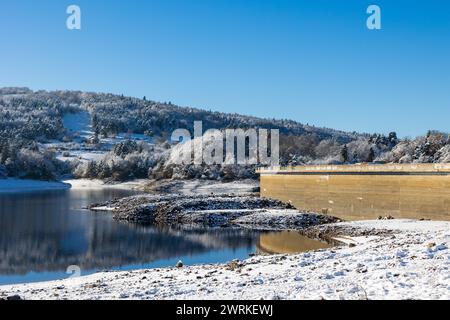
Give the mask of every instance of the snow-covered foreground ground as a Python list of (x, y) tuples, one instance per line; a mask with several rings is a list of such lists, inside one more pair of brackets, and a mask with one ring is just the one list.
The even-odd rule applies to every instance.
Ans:
[(450, 237), (450, 222), (439, 222), (404, 220), (349, 222), (334, 224), (339, 228), (360, 230), (394, 230), (393, 233), (380, 233), (376, 236), (346, 238), (355, 245), (293, 255), (257, 256), (244, 261), (218, 265), (186, 266), (180, 268), (171, 268), (122, 272), (107, 272), (79, 278), (43, 283), (6, 286), (0, 287), (0, 297), (17, 294), (26, 299), (450, 299), (450, 252), (448, 248)]
[(56, 190), (60, 190), (69, 189), (70, 185), (65, 183), (59, 182), (52, 182), (32, 180), (8, 179), (0, 179), (0, 194), (7, 193), (28, 192), (41, 191)]

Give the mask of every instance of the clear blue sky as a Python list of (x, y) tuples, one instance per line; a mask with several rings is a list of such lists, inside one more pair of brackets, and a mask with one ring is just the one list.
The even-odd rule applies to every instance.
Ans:
[[(390, 1), (328, 0), (272, 0), (70, 0), (2, 0), (0, 6), (0, 86), (28, 86), (34, 89), (73, 89), (119, 93), (189, 106), (268, 117), (289, 118), (306, 123), (351, 131), (382, 132), (396, 131), (402, 136), (424, 134), (428, 128), (449, 131), (450, 109), (450, 0), (400, 0)], [(366, 27), (366, 8), (371, 4), (378, 4), (382, 10), (382, 31), (369, 31)], [(66, 7), (71, 4), (80, 5), (82, 12), (82, 31), (66, 30)]]

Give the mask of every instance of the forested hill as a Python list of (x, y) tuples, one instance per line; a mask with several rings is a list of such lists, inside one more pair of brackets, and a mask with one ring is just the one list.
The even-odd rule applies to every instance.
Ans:
[(298, 136), (303, 135), (313, 136), (314, 140), (334, 139), (340, 143), (346, 143), (355, 139), (360, 135), (324, 128), (320, 128), (289, 120), (266, 119), (243, 115), (208, 111), (195, 108), (181, 107), (168, 103), (163, 103), (142, 99), (126, 97), (119, 95), (73, 91), (38, 91), (34, 92), (26, 88), (2, 88), (0, 92), (0, 101), (2, 116), (1, 128), (10, 132), (24, 126), (21, 130), (24, 137), (31, 138), (31, 128), (26, 128), (27, 123), (34, 125), (36, 121), (46, 125), (47, 129), (39, 128), (36, 134), (54, 137), (58, 132), (60, 124), (58, 120), (63, 113), (72, 112), (78, 108), (88, 110), (94, 118), (97, 126), (101, 133), (106, 134), (123, 132), (146, 133), (150, 135), (164, 136), (179, 128), (185, 128), (192, 131), (194, 121), (202, 121), (204, 130), (212, 128), (222, 129), (227, 128), (258, 128), (279, 129), (281, 134)]
[[(0, 93), (0, 177), (23, 177), (39, 179), (54, 179), (64, 174), (73, 174), (83, 177), (93, 177), (107, 178), (121, 172), (119, 180), (140, 176), (155, 176), (163, 167), (164, 177), (186, 177), (209, 176), (216, 178), (217, 174), (206, 174), (211, 168), (193, 168), (189, 166), (178, 168), (170, 163), (167, 152), (158, 152), (141, 144), (128, 144), (119, 139), (151, 140), (159, 150), (166, 148), (164, 144), (175, 129), (182, 128), (193, 131), (193, 121), (202, 121), (203, 129), (250, 128), (280, 129), (280, 165), (287, 165), (374, 162), (427, 163), (450, 161), (450, 140), (448, 134), (432, 131), (413, 140), (399, 139), (394, 131), (386, 135), (349, 133), (331, 129), (314, 127), (291, 120), (269, 119), (176, 106), (171, 103), (163, 103), (111, 94), (70, 91), (35, 91), (25, 88), (1, 88)], [(67, 118), (83, 114), (88, 129), (80, 136), (80, 130), (72, 130), (67, 127)], [(230, 168), (213, 167), (218, 174), (222, 174)], [(234, 177), (248, 176), (241, 174), (242, 168), (235, 168)], [(247, 171), (254, 173), (254, 168), (249, 167)], [(104, 158), (98, 158), (98, 154), (103, 154)]]

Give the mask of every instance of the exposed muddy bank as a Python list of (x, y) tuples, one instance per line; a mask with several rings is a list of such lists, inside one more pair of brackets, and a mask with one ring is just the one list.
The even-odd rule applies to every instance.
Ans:
[(313, 226), (299, 230), (300, 233), (305, 236), (312, 239), (318, 239), (337, 245), (341, 245), (345, 243), (351, 245), (355, 244), (351, 241), (346, 240), (356, 237), (371, 237), (369, 236), (378, 237), (384, 237), (391, 236), (395, 238), (396, 230), (373, 228), (362, 228), (355, 226), (350, 223), (335, 223), (331, 224), (317, 224)]

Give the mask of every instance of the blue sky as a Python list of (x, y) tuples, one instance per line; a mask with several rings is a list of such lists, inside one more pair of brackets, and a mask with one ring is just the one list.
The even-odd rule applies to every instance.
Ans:
[[(2, 0), (0, 6), (0, 86), (28, 86), (34, 89), (74, 89), (117, 93), (202, 108), (267, 117), (288, 118), (306, 123), (351, 131), (386, 133), (395, 129), (402, 137), (420, 135), (431, 129), (449, 131), (450, 107), (450, 1), (440, 0), (379, 1), (341, 0), (272, 0), (70, 0)], [(82, 12), (82, 31), (66, 30), (66, 7), (71, 4), (80, 5)], [(382, 11), (382, 31), (371, 31), (366, 28), (366, 8), (371, 4), (378, 4)]]

